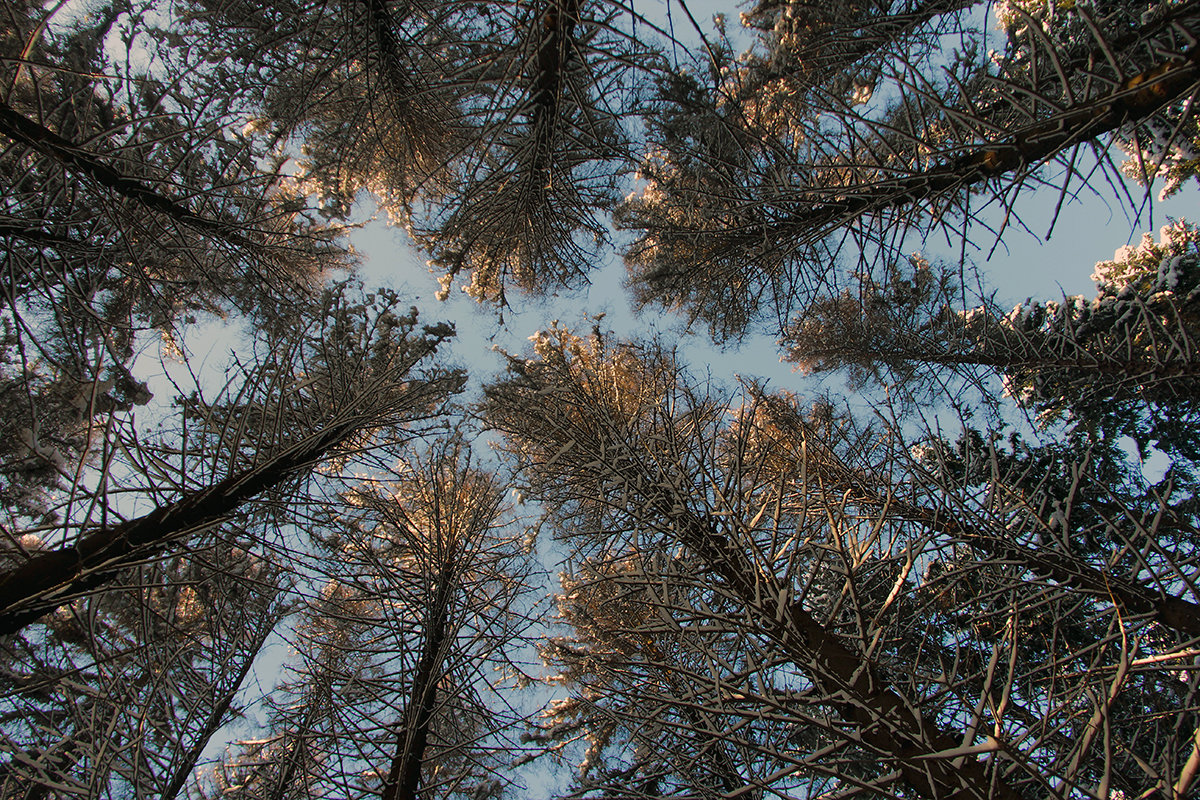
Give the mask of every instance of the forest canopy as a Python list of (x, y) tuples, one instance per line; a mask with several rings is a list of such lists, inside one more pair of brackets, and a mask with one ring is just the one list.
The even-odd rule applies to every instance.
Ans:
[[(344, 798), (861, 798), (1186, 800), (1200, 789), (1200, 227), (1154, 210), (1168, 197), (1195, 199), (1200, 167), (1200, 3), (1193, 0), (755, 0), (720, 10), (675, 0), (645, 7), (616, 0), (57, 0), (3, 0), (0, 24), (0, 798)], [(1100, 263), (1037, 262), (1046, 275), (1091, 274), (1094, 291), (1008, 302), (989, 279), (985, 261), (1020, 238), (1033, 261), (1065, 209), (1088, 198), (1127, 222), (1126, 245)], [(671, 337), (607, 329), (584, 290), (612, 256), (624, 264), (626, 302), (677, 325)], [(373, 207), (430, 270), (366, 286), (357, 243)], [(699, 337), (713, 347), (775, 350), (795, 371), (786, 385), (743, 373), (728, 380), (682, 354)], [(505, 347), (464, 354), (448, 304), (424, 305), (404, 285), (465, 294)], [(574, 316), (512, 331), (503, 314), (546, 310), (559, 297)], [(1052, 199), (1050, 219), (1025, 217), (1032, 196)]]

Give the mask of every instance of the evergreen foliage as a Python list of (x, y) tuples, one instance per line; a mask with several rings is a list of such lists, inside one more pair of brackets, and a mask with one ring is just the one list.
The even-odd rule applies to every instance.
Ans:
[[(1187, 799), (1200, 791), (1200, 436), (1200, 228), (1180, 218), (1094, 267), (1095, 296), (1029, 299), (1008, 311), (970, 260), (1002, 246), (1019, 226), (1017, 198), (1032, 191), (1097, 195), (1137, 216), (1154, 198), (1189, 191), (1200, 170), (1200, 4), (1192, 0), (831, 0), (759, 0), (708, 30), (683, 0), (667, 0), (664, 17), (619, 0), (173, 0), (5, 1), (0, 18), (0, 798), (295, 798), (746, 798)], [(549, 324), (462, 405), (468, 375), (446, 355), (454, 324), (430, 322), (396, 290), (362, 287), (350, 236), (368, 196), (428, 259), (443, 301), (456, 285), (487, 310), (577, 290), (612, 252), (623, 254), (633, 302), (667, 309), (726, 346), (765, 330), (803, 373), (845, 372), (854, 399), (698, 380), (667, 343)], [(229, 339), (226, 362), (195, 355), (199, 340), (217, 332)], [(537, 561), (560, 571), (554, 590)]]

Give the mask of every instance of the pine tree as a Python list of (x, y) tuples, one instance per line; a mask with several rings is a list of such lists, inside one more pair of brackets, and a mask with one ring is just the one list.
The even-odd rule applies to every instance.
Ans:
[[(251, 2), (120, 0), (47, 6), (15, 0), (0, 12), (0, 702), (0, 794), (6, 797), (483, 798), (520, 790), (520, 766), (552, 753), (580, 767), (566, 798), (891, 796), (907, 798), (1190, 797), (1200, 776), (1194, 335), (1197, 230), (1182, 221), (1097, 267), (1097, 297), (1000, 309), (987, 287), (966, 284), (967, 249), (1008, 235), (986, 215), (1038, 186), (1070, 194), (1124, 175), (1170, 194), (1197, 174), (1198, 5), (973, 0), (761, 0), (740, 17), (753, 43), (741, 54), (721, 17), (710, 36), (683, 3), (670, 5), (664, 26), (613, 0)], [(736, 391), (697, 382), (664, 346), (549, 331), (467, 410), (447, 405), (466, 382), (443, 352), (453, 326), (424, 326), (396, 293), (332, 279), (356, 267), (342, 236), (368, 196), (429, 255), (444, 298), (454, 285), (498, 306), (584, 284), (618, 226), (632, 233), (624, 252), (636, 300), (675, 308), (730, 340), (765, 320), (806, 370), (849, 369), (857, 389), (878, 382), (905, 398), (865, 416), (744, 381)], [(556, 629), (541, 614), (531, 559), (538, 529), (552, 531), (565, 558)], [(197, 324), (222, 319), (240, 339), (224, 375), (188, 353)], [(537, 719), (519, 696), (536, 635), (557, 696)], [(485, 419), (515, 477), (479, 459), (454, 415)], [(956, 265), (903, 257), (935, 235), (960, 248)], [(1173, 461), (1161, 478), (1146, 479), (1124, 437)], [(1000, 385), (1043, 429), (1006, 427)], [(293, 644), (281, 682), (266, 675), (271, 640)], [(520, 533), (507, 489), (533, 499), (534, 527)], [(962, 432), (926, 425), (951, 400)], [(702, 43), (690, 55), (673, 30), (687, 17)], [(434, 429), (458, 431), (418, 452), (415, 442)], [(222, 741), (229, 749), (214, 770), (200, 754)]]
[(1062, 301), (1025, 302), (1005, 313), (991, 300), (979, 304), (942, 268), (916, 257), (879, 280), (860, 275), (858, 288), (821, 298), (811, 306), (804, 319), (790, 325), (784, 337), (789, 359), (812, 373), (847, 367), (857, 387), (874, 381), (909, 392), (920, 385), (952, 388), (953, 376), (986, 385), (986, 374), (1001, 375), (1005, 393), (1034, 413), (1043, 426), (1065, 422), (1076, 431), (1114, 443), (1123, 436), (1131, 437), (1144, 455), (1152, 445), (1183, 462), (1195, 463), (1200, 454), (1194, 441), (1196, 360), (1197, 232), (1193, 225), (1181, 220), (1163, 227), (1157, 242), (1147, 234), (1138, 246), (1121, 248), (1113, 260), (1098, 263), (1092, 276), (1098, 286), (1095, 298), (1064, 297)]
[(472, 465), (464, 441), (455, 437), (437, 444), (386, 479), (375, 480), (345, 494), (345, 505), (325, 515), (318, 541), (329, 559), (327, 581), (307, 610), (296, 643), (297, 655), (282, 703), (277, 699), (267, 735), (247, 744), (221, 771), (220, 784), (236, 797), (376, 796), (390, 798), (494, 796), (504, 786), (504, 754), (515, 746), (516, 720), (489, 699), (490, 668), (510, 669), (528, 623), (521, 614), (529, 568), (522, 539), (514, 537), (496, 477)]
[[(319, 464), (334, 474), (351, 460), (380, 446), (395, 446), (412, 436), (406, 426), (433, 417), (448, 397), (462, 388), (462, 373), (424, 364), (454, 329), (443, 324), (418, 330), (416, 311), (397, 314), (398, 296), (389, 292), (363, 299), (347, 283), (327, 289), (307, 322), (286, 316), (276, 330), (267, 329), (260, 362), (247, 364), (243, 380), (233, 382), (214, 403), (197, 396), (181, 399), (184, 425), (177, 441), (167, 440), (157, 449), (132, 449), (118, 438), (111, 446), (133, 450), (134, 487), (103, 486), (77, 518), (65, 512), (56, 527), (39, 535), (65, 538), (65, 542), (21, 547), (0, 577), (0, 632), (13, 633), (73, 598), (102, 587), (116, 570), (185, 544), (191, 535), (229, 519), (253, 501), (283, 504), (304, 502), (307, 478)], [(129, 517), (116, 502), (133, 503), (133, 492), (151, 509)], [(68, 495), (66, 508), (81, 500)]]
[(85, 598), (58, 610), (46, 623), (49, 636), (6, 641), (3, 651), (5, 694), (2, 747), (6, 761), (0, 782), (6, 797), (52, 792), (97, 797), (142, 796), (179, 797), (197, 769), (201, 752), (238, 711), (237, 699), (266, 640), (287, 610), (284, 575), (243, 549), (250, 541), (229, 530), (196, 544), (188, 555), (128, 570), (117, 576), (105, 593)]
[(199, 45), (225, 54), (241, 69), (228, 80), (241, 91), (246, 80), (261, 88), (262, 103), (249, 110), (260, 118), (254, 123), (276, 140), (292, 135), (303, 137), (304, 186), (319, 193), (330, 212), (346, 215), (359, 190), (369, 188), (393, 220), (407, 228), (441, 275), (443, 297), (457, 279), (470, 278), (464, 287), (475, 299), (505, 303), (508, 289), (542, 292), (583, 283), (608, 232), (604, 214), (619, 201), (620, 178), (631, 160), (622, 116), (627, 114), (631, 72), (645, 57), (641, 43), (618, 29), (628, 10), (607, 0), (548, 0), (536, 3), (442, 3), (435, 6), (364, 0), (347, 4), (293, 3), (262, 10), (255, 3), (194, 2), (187, 15)]
[[(1010, 207), (1017, 192), (1040, 181), (1052, 181), (1064, 191), (1079, 179), (1080, 149), (1095, 148), (1100, 155), (1110, 134), (1142, 142), (1141, 130), (1156, 129), (1159, 155), (1186, 138), (1178, 129), (1198, 77), (1191, 43), (1196, 22), (1194, 7), (1160, 8), (1141, 21), (1124, 5), (1101, 17), (1079, 3), (1062, 12), (1068, 21), (1039, 22), (1018, 6), (1004, 6), (1014, 22), (1006, 49), (992, 58), (986, 31), (976, 29), (959, 4), (812, 9), (805, 4), (768, 4), (751, 13), (751, 21), (764, 32), (750, 57), (735, 60), (729, 45), (713, 48), (707, 74), (683, 73), (662, 79), (649, 125), (650, 148), (640, 172), (646, 187), (617, 210), (617, 223), (637, 235), (625, 254), (638, 300), (680, 309), (710, 325), (717, 337), (737, 336), (758, 318), (783, 326), (835, 278), (839, 259), (855, 259), (861, 271), (885, 270), (912, 240), (940, 230), (953, 242), (965, 241), (987, 199)], [(845, 21), (858, 15), (874, 18), (861, 39)], [(1041, 178), (1050, 162), (1063, 166), (1062, 178)], [(841, 52), (855, 52), (834, 70), (829, 63)], [(943, 49), (951, 33), (962, 43), (950, 53)], [(877, 27), (895, 34), (890, 40), (872, 33)]]
[[(1040, 790), (1185, 793), (1197, 707), (1193, 689), (1174, 686), (1159, 665), (1191, 658), (1197, 603), (1178, 576), (1191, 560), (1192, 508), (1175, 497), (1095, 469), (1086, 453), (975, 448), (962, 468), (941, 455), (916, 461), (899, 429), (862, 427), (825, 404), (803, 413), (791, 398), (749, 390), (740, 397), (694, 388), (670, 355), (655, 347), (577, 339), (558, 331), (538, 341), (536, 360), (514, 359), (510, 378), (490, 388), (486, 411), (522, 464), (530, 487), (591, 578), (566, 596), (580, 632), (553, 649), (580, 695), (555, 709), (553, 730), (633, 735), (610, 774), (680, 775), (637, 754), (638, 725), (666, 725), (702, 742), (706, 726), (742, 752), (743, 785), (820, 792), (853, 786), (938, 798), (951, 787), (967, 796), (1018, 796)], [(722, 715), (724, 725), (687, 727), (689, 707)], [(669, 659), (673, 638), (708, 669)], [(592, 590), (620, 605), (583, 612)], [(625, 620), (613, 631), (597, 620), (613, 613)], [(1118, 751), (1102, 745), (1104, 735), (1124, 742)]]
[[(117, 417), (152, 399), (146, 384), (133, 375), (135, 357), (150, 336), (163, 336), (174, 350), (185, 327), (207, 314), (255, 313), (260, 307), (311, 295), (324, 273), (349, 263), (333, 242), (338, 231), (317, 221), (260, 147), (228, 129), (229, 114), (216, 97), (201, 100), (161, 77), (162, 48), (154, 48), (129, 3), (104, 3), (67, 23), (64, 8), (22, 3), (6, 5), (1, 44), (0, 105), (0, 236), (4, 239), (0, 321), (0, 395), (7, 410), (0, 430), (5, 484), (0, 496), (7, 513), (35, 519), (50, 511), (49, 493), (75, 490), (72, 483), (96, 447), (95, 436)], [(120, 44), (139, 53), (137, 61), (113, 55)]]
[[(793, 526), (825, 522), (818, 514), (808, 519), (804, 492), (798, 493), (799, 507), (784, 504), (755, 462), (744, 462), (746, 429), (723, 436), (725, 403), (693, 393), (666, 352), (617, 346), (609, 350), (603, 339), (584, 342), (558, 331), (538, 341), (538, 361), (512, 360), (513, 377), (488, 389), (487, 413), (528, 471), (532, 494), (563, 515), (561, 525), (589, 551), (611, 554), (679, 549), (736, 604), (745, 635), (784, 658), (794, 679), (811, 689), (821, 728), (857, 756), (859, 746), (878, 767), (864, 782), (885, 790), (903, 785), (927, 798), (960, 791), (962, 796), (1017, 797), (1019, 792), (997, 772), (999, 760), (955, 762), (965, 734), (947, 729), (937, 720), (955, 717), (946, 709), (923, 709), (920, 697), (894, 687), (872, 652), (873, 626), (861, 627), (876, 614), (841, 601), (823, 606), (808, 593), (822, 577), (819, 562), (806, 558)], [(803, 762), (790, 770), (801, 777), (810, 769)], [(850, 614), (850, 627), (842, 628), (841, 613)]]

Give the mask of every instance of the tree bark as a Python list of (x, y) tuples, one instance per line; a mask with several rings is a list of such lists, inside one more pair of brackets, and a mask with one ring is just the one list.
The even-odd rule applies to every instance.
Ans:
[(579, 0), (552, 0), (541, 14), (540, 24), (534, 24), (534, 30), (542, 35), (534, 62), (536, 69), (530, 89), (530, 101), (533, 107), (531, 126), (534, 138), (534, 159), (531, 171), (532, 179), (541, 183), (534, 189), (540, 189), (549, 184), (554, 152), (560, 105), (565, 86), (567, 68), (575, 48), (574, 31), (579, 14)]
[(171, 779), (159, 800), (175, 800), (193, 773), (202, 753), (213, 736), (226, 722), (226, 715), (232, 705), (234, 699), (255, 663), (257, 655), (275, 625), (263, 625), (254, 642), (254, 651), (247, 654), (234, 682), (210, 711), (204, 727), (191, 745), (186, 751), (181, 762), (175, 769)]
[(88, 177), (102, 187), (186, 226), (240, 247), (253, 245), (243, 234), (229, 225), (197, 214), (184, 205), (153, 190), (142, 181), (123, 174), (103, 162), (97, 155), (57, 134), (34, 120), (28, 118), (4, 102), (0, 100), (0, 133), (14, 142), (27, 146), (44, 156), (62, 164), (70, 170)]
[(399, 726), (397, 748), (381, 793), (381, 800), (416, 800), (432, 722), (438, 702), (437, 685), (441, 677), (442, 651), (448, 635), (449, 606), (453, 587), (452, 565), (444, 565), (430, 616), (424, 628), (424, 641), (405, 714)]
[(227, 518), (239, 506), (270, 487), (277, 485), (316, 462), (359, 429), (352, 421), (332, 426), (256, 466), (226, 478), (215, 485), (193, 493), (137, 519), (85, 533), (76, 543), (35, 555), (20, 566), (0, 575), (0, 635), (12, 634), (75, 597), (109, 582), (116, 571)]
[(939, 753), (957, 750), (963, 740), (924, 717), (914, 701), (898, 694), (876, 676), (877, 668), (869, 659), (848, 649), (839, 638), (819, 623), (798, 602), (784, 601), (766, 591), (742, 551), (705, 521), (686, 512), (673, 512), (665, 497), (655, 503), (676, 526), (681, 542), (699, 555), (707, 569), (720, 576), (754, 614), (763, 631), (768, 633), (846, 721), (859, 724), (858, 734), (866, 745), (895, 761), (904, 781), (929, 800), (968, 800), (1020, 800), (1020, 795), (1004, 783), (998, 772), (990, 776), (984, 765), (970, 756), (959, 759), (938, 757)]

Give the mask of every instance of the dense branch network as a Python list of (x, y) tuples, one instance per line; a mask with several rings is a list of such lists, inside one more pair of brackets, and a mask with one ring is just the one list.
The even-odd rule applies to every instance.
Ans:
[[(1130, 206), (1157, 181), (1169, 195), (1200, 173), (1200, 130), (1192, 107), (1200, 82), (1200, 6), (1192, 0), (1153, 3), (936, 0), (763, 0), (740, 16), (752, 44), (740, 54), (723, 18), (710, 35), (680, 2), (661, 23), (619, 0), (326, 0), (45, 3), (15, 0), (0, 10), (0, 578), (0, 797), (466, 800), (520, 796), (551, 762), (563, 800), (884, 796), (933, 800), (1189, 798), (1200, 784), (1200, 406), (1200, 232), (1181, 219), (1095, 267), (1096, 295), (1002, 307), (969, 263), (970, 250), (1004, 243), (1020, 194), (1046, 186), (1066, 201), (1085, 189)], [(347, 233), (368, 195), (429, 259), (443, 300), (454, 286), (499, 308), (584, 285), (622, 229), (633, 300), (669, 307), (728, 343), (763, 325), (804, 373), (848, 370), (855, 398), (806, 400), (746, 379), (735, 389), (694, 379), (668, 346), (551, 326), (466, 408), (451, 404), (468, 380), (446, 352), (452, 324), (424, 325), (396, 290), (361, 288)], [(551, 617), (539, 561), (562, 571)], [(674, 35), (680, 11), (702, 36), (696, 49)], [(957, 253), (909, 255), (943, 238)]]

